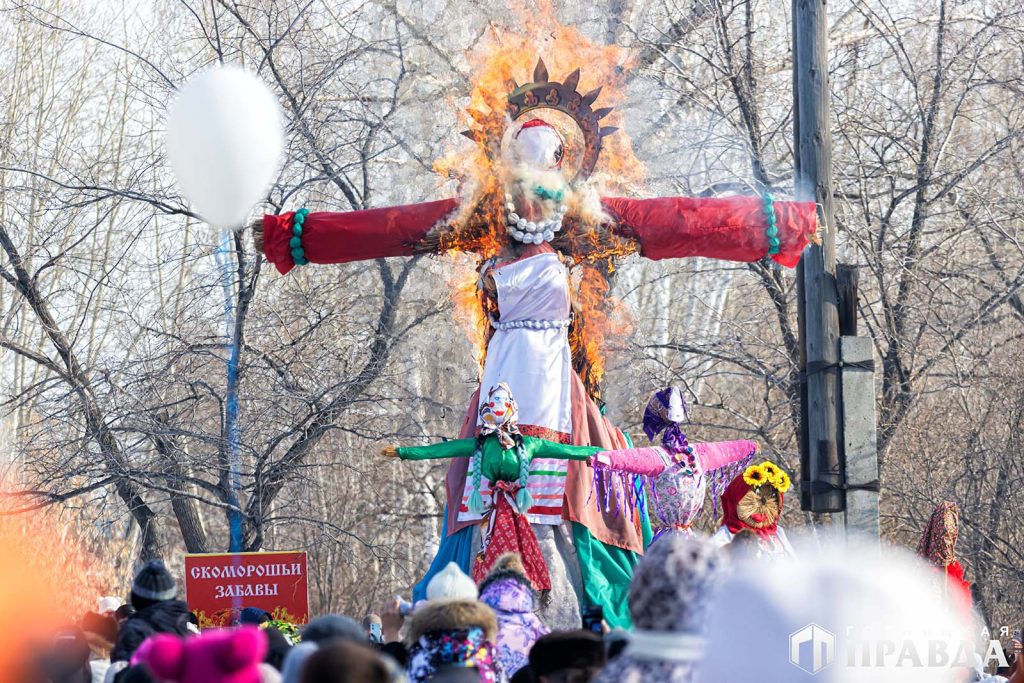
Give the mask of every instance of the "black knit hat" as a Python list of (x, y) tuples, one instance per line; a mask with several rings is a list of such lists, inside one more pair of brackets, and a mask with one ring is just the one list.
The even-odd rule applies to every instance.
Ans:
[(538, 639), (529, 653), (529, 664), (535, 676), (545, 675), (570, 669), (583, 670), (603, 667), (606, 662), (605, 648), (602, 639), (594, 633), (584, 630), (550, 633)]
[(139, 609), (155, 603), (174, 599), (177, 595), (177, 587), (173, 578), (162, 562), (158, 560), (152, 560), (139, 570), (133, 582), (131, 590), (131, 601), (134, 606)]

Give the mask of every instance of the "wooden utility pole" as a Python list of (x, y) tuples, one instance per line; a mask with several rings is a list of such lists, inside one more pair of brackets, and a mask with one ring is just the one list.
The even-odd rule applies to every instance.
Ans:
[(827, 0), (793, 0), (794, 141), (796, 161), (795, 188), (796, 200), (817, 201), (820, 245), (812, 245), (806, 250), (798, 267), (798, 308), (803, 378), (801, 397), (801, 508), (815, 512), (843, 512), (845, 508), (839, 427), (838, 383), (839, 359), (839, 322), (831, 175), (832, 155), (829, 108)]

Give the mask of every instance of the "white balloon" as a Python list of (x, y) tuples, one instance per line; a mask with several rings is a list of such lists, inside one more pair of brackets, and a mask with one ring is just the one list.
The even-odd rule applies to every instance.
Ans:
[(264, 195), (280, 165), (283, 149), (283, 117), (280, 106), (271, 91), (256, 75), (237, 67), (219, 66), (199, 74), (184, 85), (170, 106), (168, 118), (166, 148), (171, 165), (182, 191), (199, 214), (213, 226), (231, 228), (242, 225), (252, 208)]

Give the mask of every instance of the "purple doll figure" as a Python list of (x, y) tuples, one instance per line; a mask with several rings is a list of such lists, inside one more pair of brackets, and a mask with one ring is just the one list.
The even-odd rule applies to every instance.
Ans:
[[(648, 403), (643, 416), (643, 429), (653, 446), (600, 452), (592, 458), (596, 479), (619, 479), (626, 490), (639, 490), (638, 478), (646, 482), (653, 519), (659, 528), (655, 540), (667, 531), (692, 535), (690, 527), (702, 510), (706, 490), (710, 484), (716, 511), (718, 497), (737, 471), (741, 470), (759, 451), (758, 443), (747, 440), (690, 444), (681, 426), (687, 415), (682, 392), (678, 387), (671, 386), (655, 393)], [(653, 445), (660, 433), (661, 445)], [(642, 504), (642, 499), (637, 495), (638, 503)]]

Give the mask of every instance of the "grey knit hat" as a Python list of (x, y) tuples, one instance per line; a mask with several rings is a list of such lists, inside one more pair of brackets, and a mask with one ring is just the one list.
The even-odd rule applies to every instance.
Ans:
[(175, 599), (177, 595), (177, 586), (172, 576), (160, 560), (151, 560), (139, 570), (133, 582), (131, 590), (133, 601), (137, 598), (151, 602), (158, 602)]

